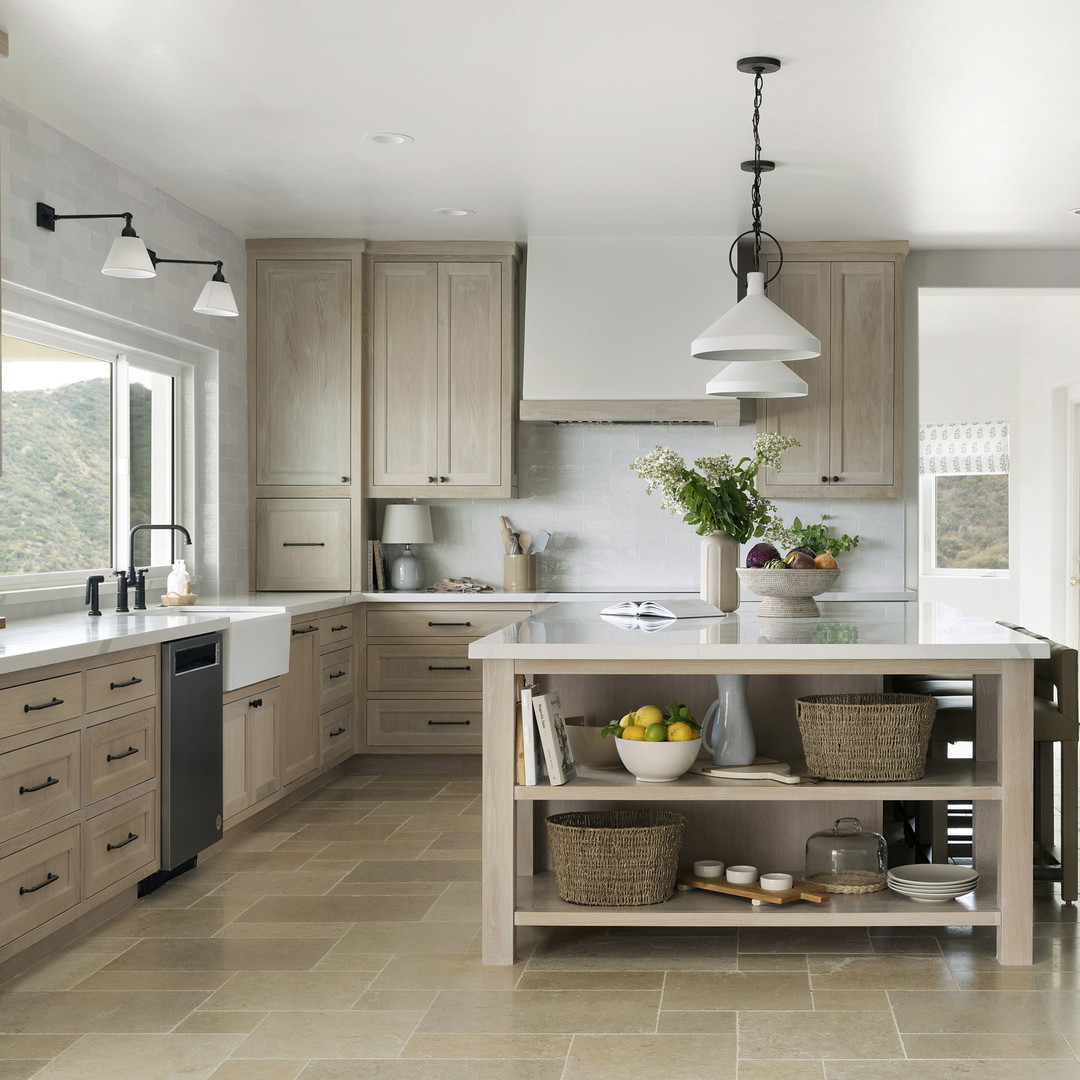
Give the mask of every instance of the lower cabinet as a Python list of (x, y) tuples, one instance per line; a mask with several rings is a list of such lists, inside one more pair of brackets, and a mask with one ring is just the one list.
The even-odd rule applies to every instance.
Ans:
[(223, 700), (223, 815), (226, 826), (240, 813), (274, 795), (281, 787), (281, 775), (279, 763), (279, 723), (280, 681), (275, 679), (228, 693)]

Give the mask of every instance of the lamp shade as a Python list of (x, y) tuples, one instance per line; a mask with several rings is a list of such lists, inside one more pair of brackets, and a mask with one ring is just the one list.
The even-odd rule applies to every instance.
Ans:
[(143, 240), (135, 235), (121, 235), (114, 240), (101, 272), (108, 276), (123, 278), (152, 278), (156, 276), (156, 271)]
[(239, 313), (231, 287), (227, 281), (210, 279), (205, 285), (193, 309), (197, 313), (208, 315), (228, 317), (237, 317)]
[(692, 354), (695, 358), (723, 361), (751, 362), (756, 361), (787, 361), (811, 358), (821, 355), (821, 342), (765, 296), (764, 273), (752, 272), (747, 275), (747, 295), (692, 342)]
[(729, 364), (706, 385), (706, 396), (724, 398), (789, 398), (807, 396), (808, 384), (781, 361), (769, 361), (765, 362), (734, 362)]
[(415, 503), (389, 504), (385, 510), (381, 539), (383, 544), (408, 544), (433, 543), (433, 538), (429, 506)]

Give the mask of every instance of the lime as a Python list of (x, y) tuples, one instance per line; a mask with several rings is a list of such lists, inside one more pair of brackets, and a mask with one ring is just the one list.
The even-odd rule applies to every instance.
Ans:
[(668, 729), (666, 724), (659, 722), (648, 725), (644, 730), (644, 737), (645, 741), (668, 741)]

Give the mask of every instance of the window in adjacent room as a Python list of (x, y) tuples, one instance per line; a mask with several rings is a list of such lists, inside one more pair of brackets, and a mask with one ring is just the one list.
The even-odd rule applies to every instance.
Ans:
[[(169, 360), (101, 347), (54, 330), (42, 330), (35, 340), (10, 335), (2, 338), (3, 473), (0, 477), (0, 571), (6, 586), (60, 584), (128, 565), (127, 532), (133, 524), (175, 521), (178, 470), (182, 449), (179, 443), (178, 390), (185, 366)], [(171, 533), (146, 532), (137, 537), (136, 565), (165, 566), (172, 560)]]
[(1009, 568), (1009, 424), (1000, 421), (920, 425), (920, 495), (921, 573), (925, 575), (962, 576), (1006, 576)]

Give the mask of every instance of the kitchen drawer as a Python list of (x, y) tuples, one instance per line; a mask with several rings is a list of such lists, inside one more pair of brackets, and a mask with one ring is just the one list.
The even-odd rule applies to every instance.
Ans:
[(7, 688), (0, 691), (0, 738), (79, 717), (83, 712), (83, 678), (80, 672)]
[(355, 616), (354, 609), (347, 612), (321, 618), (317, 620), (319, 627), (319, 647), (336, 646), (353, 640)]
[(0, 946), (31, 930), (78, 903), (80, 899), (80, 828), (75, 826), (0, 860)]
[(0, 755), (0, 839), (7, 839), (57, 819), (78, 809), (80, 805), (80, 777), (79, 764), (80, 732), (75, 732)]
[(367, 742), (372, 746), (427, 747), (445, 747), (480, 746), (482, 734), (482, 705), (478, 700), (434, 701), (399, 699), (367, 699)]
[(156, 657), (148, 656), (98, 668), (91, 669), (86, 672), (86, 711), (91, 712), (108, 708), (156, 695)]
[(355, 690), (355, 654), (352, 646), (323, 654), (320, 658), (320, 697), (319, 712), (323, 711), (330, 705), (353, 697)]
[(367, 611), (367, 633), (369, 638), (452, 639), (472, 641), (529, 616), (529, 609), (465, 608), (455, 604), (442, 604), (435, 610), (426, 611), (385, 609)]
[(146, 866), (148, 873), (157, 868), (157, 844), (158, 830), (155, 792), (150, 792), (90, 819), (84, 823), (82, 860), (84, 883), (83, 896), (88, 897)]
[(353, 744), (354, 706), (349, 703), (320, 716), (320, 763), (324, 764), (351, 751)]
[(256, 588), (260, 591), (310, 591), (349, 590), (351, 586), (351, 504), (348, 498), (305, 499), (257, 498), (256, 503)]
[(468, 645), (368, 645), (367, 650), (368, 691), (480, 692), (482, 688), (482, 662), (468, 659)]
[(148, 708), (141, 711), (90, 727), (86, 731), (85, 753), (86, 767), (86, 780), (85, 803), (89, 805), (132, 786), (152, 778), (156, 775), (157, 748), (156, 743), (156, 709)]

